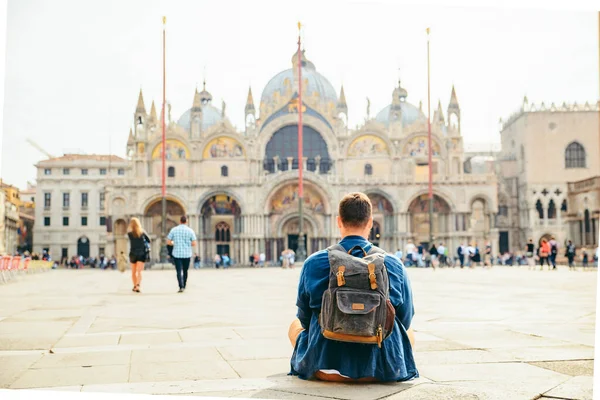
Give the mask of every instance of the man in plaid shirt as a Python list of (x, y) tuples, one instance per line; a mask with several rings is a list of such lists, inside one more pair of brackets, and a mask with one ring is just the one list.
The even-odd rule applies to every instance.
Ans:
[(196, 236), (193, 230), (186, 225), (187, 221), (186, 216), (182, 216), (179, 225), (171, 230), (167, 237), (168, 241), (168, 245), (172, 245), (173, 247), (172, 257), (174, 261), (176, 269), (179, 288), (179, 293), (183, 292), (186, 286), (189, 266), (193, 251), (192, 248), (196, 246)]

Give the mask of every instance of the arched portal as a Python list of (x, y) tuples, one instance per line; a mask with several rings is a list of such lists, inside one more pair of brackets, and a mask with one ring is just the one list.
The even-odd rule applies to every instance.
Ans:
[[(147, 205), (142, 223), (142, 227), (149, 235), (152, 242), (151, 245), (151, 259), (156, 260), (160, 259), (160, 254), (162, 231), (163, 224), (162, 215), (162, 199), (159, 198)], [(183, 206), (176, 200), (167, 198), (166, 203), (166, 230), (167, 234), (174, 227), (178, 225), (182, 216), (186, 215), (186, 212)]]
[[(427, 194), (423, 194), (414, 199), (411, 203), (408, 209), (411, 219), (411, 231), (415, 238), (415, 242), (429, 246), (430, 237), (429, 226), (429, 199)], [(432, 228), (434, 241), (437, 237), (447, 236), (450, 229), (449, 222), (450, 207), (446, 201), (437, 195), (433, 194), (433, 215)]]
[[(299, 188), (297, 182), (291, 181), (276, 187), (267, 198), (265, 210), (267, 217), (267, 225), (268, 233), (265, 243), (265, 253), (267, 260), (278, 261), (282, 251), (288, 248), (297, 251), (299, 231)], [(327, 197), (324, 190), (315, 184), (307, 182), (304, 187), (303, 198), (303, 232), (308, 256), (313, 252), (326, 247), (330, 244), (327, 239), (326, 226), (330, 222), (325, 214), (328, 209)]]
[(87, 258), (90, 256), (90, 243), (87, 237), (83, 236), (78, 239), (77, 246), (77, 255), (82, 257)]
[(242, 257), (239, 235), (243, 231), (241, 212), (241, 208), (238, 201), (230, 195), (225, 193), (221, 193), (210, 196), (203, 204), (200, 209), (200, 251), (202, 259), (206, 262), (211, 262), (217, 253), (221, 256), (227, 254), (233, 262), (240, 262)]
[[(148, 206), (144, 214), (145, 220), (145, 224), (144, 229), (147, 233), (160, 236), (162, 231), (162, 199), (157, 199)], [(184, 207), (178, 202), (171, 199), (167, 199), (166, 216), (166, 227), (167, 233), (174, 227), (178, 225), (181, 217), (186, 215)]]
[[(276, 254), (281, 255), (282, 250), (290, 249), (296, 253), (298, 249), (299, 227), (299, 218), (295, 217), (284, 222), (281, 228), (283, 243), (283, 248)], [(314, 239), (314, 227), (309, 219), (305, 218), (304, 219), (303, 229), (305, 234), (307, 254), (311, 254), (316, 251), (315, 246), (312, 239)]]

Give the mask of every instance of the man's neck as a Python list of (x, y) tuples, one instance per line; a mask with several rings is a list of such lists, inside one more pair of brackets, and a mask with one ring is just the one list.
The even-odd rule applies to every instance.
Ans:
[(368, 237), (364, 236), (365, 235), (361, 232), (348, 232), (343, 235), (342, 240), (347, 238), (350, 237), (360, 237), (366, 240), (368, 240)]

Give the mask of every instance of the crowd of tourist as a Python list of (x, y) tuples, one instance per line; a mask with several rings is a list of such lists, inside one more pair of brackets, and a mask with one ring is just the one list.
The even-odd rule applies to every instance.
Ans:
[(462, 244), (456, 248), (453, 254), (449, 252), (449, 248), (441, 241), (436, 248), (435, 243), (428, 249), (421, 244), (415, 245), (410, 239), (403, 252), (400, 248), (394, 255), (402, 261), (406, 267), (428, 268), (445, 267), (468, 267), (483, 266), (488, 268), (495, 265), (502, 266), (528, 266), (533, 270), (537, 263), (543, 269), (544, 264), (550, 269), (556, 270), (557, 259), (562, 262), (567, 261), (570, 269), (580, 266), (585, 268), (597, 263), (600, 256), (600, 245), (594, 251), (584, 247), (577, 249), (571, 240), (567, 241), (563, 254), (557, 241), (553, 235), (550, 240), (542, 239), (537, 247), (530, 238), (523, 251), (509, 252), (493, 255), (491, 245), (488, 241), (482, 251), (476, 242), (468, 245)]

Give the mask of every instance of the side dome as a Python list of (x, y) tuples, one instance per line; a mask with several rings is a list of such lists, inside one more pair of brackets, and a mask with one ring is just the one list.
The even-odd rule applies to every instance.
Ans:
[[(307, 86), (303, 90), (308, 96), (312, 96), (316, 92), (319, 96), (322, 102), (337, 104), (338, 100), (337, 94), (333, 86), (324, 76), (317, 72), (313, 63), (306, 59), (302, 51), (302, 77), (303, 83), (308, 82)], [(297, 74), (297, 56), (296, 52), (292, 58), (292, 68), (283, 71), (274, 76), (267, 84), (263, 90), (261, 97), (261, 104), (269, 104), (277, 91), (281, 97), (289, 91), (292, 93), (298, 92), (295, 86), (295, 82)]]

